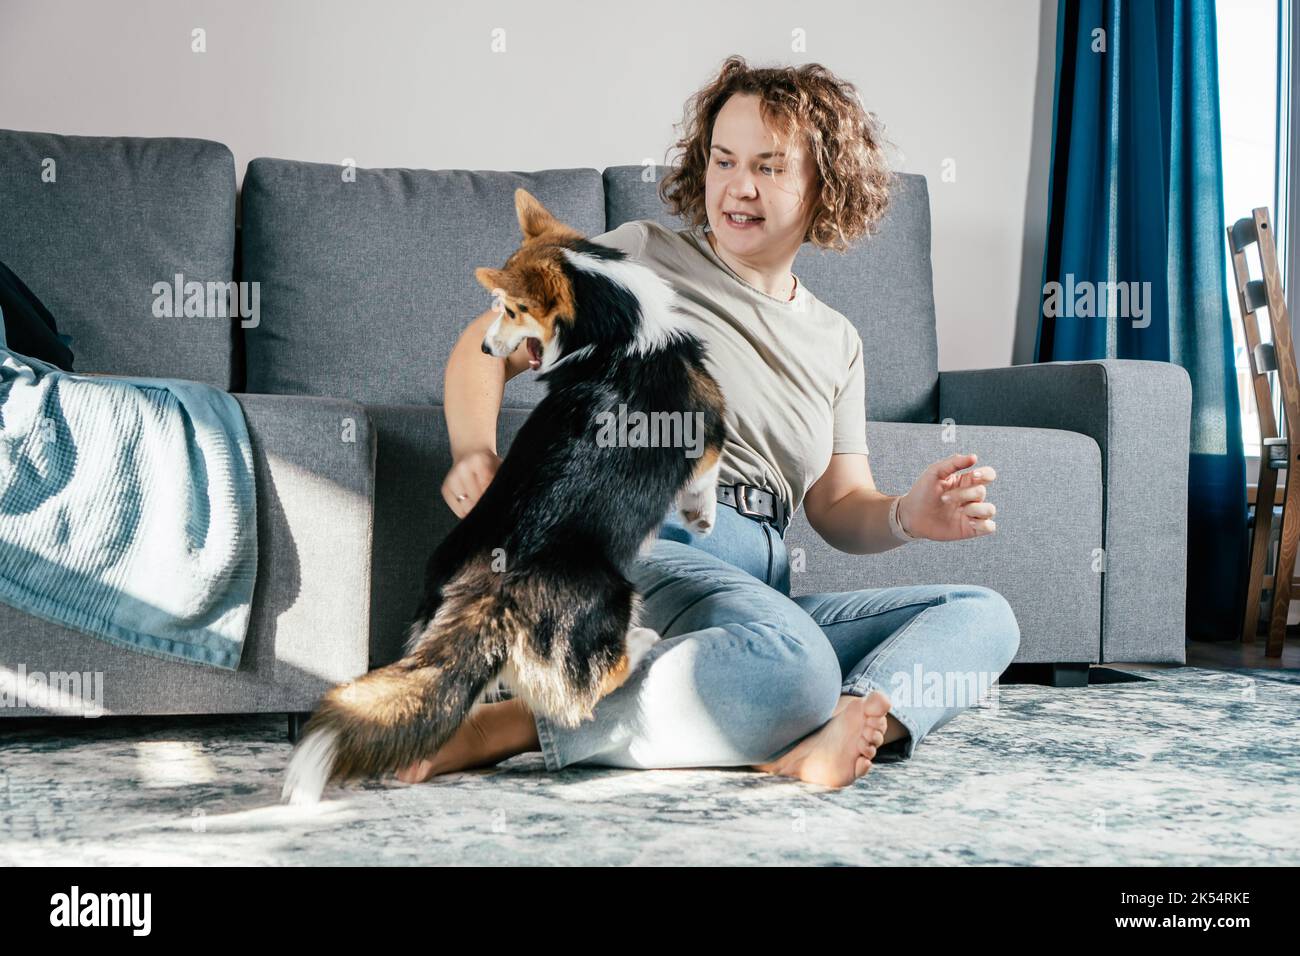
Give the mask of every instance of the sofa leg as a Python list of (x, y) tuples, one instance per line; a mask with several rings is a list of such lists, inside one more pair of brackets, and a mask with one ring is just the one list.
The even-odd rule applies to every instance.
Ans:
[(1038, 662), (1011, 664), (1000, 678), (1000, 683), (1007, 684), (1022, 683), (1064, 688), (1085, 687), (1090, 684), (1095, 676), (1089, 663), (1053, 663)]
[(288, 738), (291, 743), (295, 744), (299, 741), (304, 726), (312, 714), (309, 712), (293, 712), (287, 714), (288, 722)]
[(1089, 685), (1089, 679), (1090, 663), (1055, 663), (1051, 664), (1050, 686), (1059, 687), (1084, 687)]
[(1026, 663), (1010, 665), (999, 679), (1001, 684), (1012, 684), (1023, 683), (1065, 688), (1074, 688), (1105, 684), (1140, 682), (1147, 682), (1153, 679), (1138, 673), (1117, 670), (1111, 667), (1097, 666), (1085, 662), (1081, 663)]

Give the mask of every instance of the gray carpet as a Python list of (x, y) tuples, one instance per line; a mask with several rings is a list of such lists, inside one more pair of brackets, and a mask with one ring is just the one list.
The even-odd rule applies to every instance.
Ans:
[(1214, 671), (1189, 667), (1140, 672), (1152, 680), (1063, 690), (1028, 684), (1002, 685), (988, 704), (965, 713), (923, 741), (912, 760), (882, 761), (852, 787), (833, 790), (738, 768), (640, 771), (579, 766), (548, 774), (539, 754), (522, 755), (495, 767), (444, 776), (419, 785), (375, 781), (328, 790), (326, 801), (310, 811), (277, 804), (289, 748), (282, 717), (0, 718), (0, 863), (5, 865), (412, 864), (777, 864), (1294, 865), (1300, 861), (1300, 673), (1272, 670)]

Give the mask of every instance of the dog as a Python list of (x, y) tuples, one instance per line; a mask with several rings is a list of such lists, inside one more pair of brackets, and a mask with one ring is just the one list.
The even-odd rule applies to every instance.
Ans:
[[(283, 802), (316, 803), (329, 784), (398, 770), (436, 752), (495, 685), (505, 685), (533, 711), (569, 728), (592, 717), (595, 704), (625, 681), (660, 635), (638, 624), (642, 600), (624, 574), (630, 562), (651, 546), (669, 509), (676, 506), (686, 527), (701, 536), (712, 531), (726, 407), (719, 386), (706, 367), (706, 346), (688, 327), (671, 284), (620, 250), (594, 243), (556, 219), (522, 187), (513, 195), (523, 242), (501, 269), (477, 268), (474, 278), (495, 295), (496, 316), (481, 347), (495, 357), (507, 357), (524, 343), (548, 391), (523, 423), (488, 488), (428, 559), (424, 595), (406, 635), (402, 659), (328, 691), (305, 726), (287, 769)], [(608, 440), (615, 415), (621, 423), (638, 414), (659, 421), (696, 423), (696, 454), (659, 442)]]

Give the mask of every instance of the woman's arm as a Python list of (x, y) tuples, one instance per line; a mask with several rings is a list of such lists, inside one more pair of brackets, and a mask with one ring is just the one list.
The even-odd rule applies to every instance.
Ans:
[(491, 481), (500, 463), (496, 448), (497, 421), (506, 382), (528, 367), (528, 351), (523, 344), (504, 360), (485, 353), (481, 349), (486, 331), (499, 313), (490, 309), (474, 320), (459, 337), (447, 364), (443, 398), (453, 463), (442, 485), (443, 497), (453, 512), (462, 518), (471, 509)]
[[(889, 525), (888, 513), (894, 497), (878, 491), (869, 467), (869, 456), (861, 454), (833, 454), (825, 472), (805, 493), (803, 505), (809, 523), (821, 537), (838, 550), (853, 554), (876, 553), (890, 550), (905, 543), (894, 536)], [(899, 515), (904, 527), (911, 532), (905, 516)]]
[(496, 423), (507, 379), (506, 361), (482, 352), (481, 347), (488, 328), (497, 314), (494, 310), (488, 310), (479, 316), (463, 331), (454, 347), (446, 367), (443, 399), (453, 459), (458, 460), (471, 451), (486, 449), (496, 453)]
[(986, 486), (997, 477), (993, 468), (986, 466), (959, 474), (978, 459), (974, 454), (958, 453), (929, 465), (904, 496), (887, 496), (876, 489), (866, 454), (833, 454), (827, 469), (805, 494), (804, 507), (810, 524), (833, 548), (855, 554), (884, 552), (906, 542), (896, 538), (890, 527), (889, 511), (895, 497), (901, 498), (897, 517), (903, 529), (917, 539), (960, 540), (996, 532), (995, 506), (987, 500)]

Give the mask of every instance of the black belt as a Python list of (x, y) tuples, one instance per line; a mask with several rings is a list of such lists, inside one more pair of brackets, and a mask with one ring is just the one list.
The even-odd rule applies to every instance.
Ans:
[(733, 507), (742, 515), (755, 519), (766, 519), (783, 535), (790, 517), (782, 500), (775, 494), (755, 486), (738, 483), (734, 485), (717, 485), (717, 500)]

